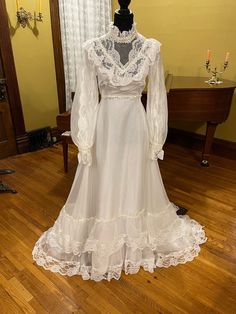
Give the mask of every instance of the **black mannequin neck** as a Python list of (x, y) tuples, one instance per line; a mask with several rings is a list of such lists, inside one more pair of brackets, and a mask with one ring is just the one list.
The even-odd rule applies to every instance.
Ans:
[(131, 1), (129, 0), (119, 0), (120, 7), (119, 11), (118, 8), (115, 12), (114, 17), (114, 25), (118, 27), (121, 32), (124, 31), (128, 31), (132, 28), (133, 20), (133, 14), (128, 8), (129, 5)]
[(133, 13), (131, 12), (128, 13), (130, 14), (126, 14), (124, 15), (117, 12), (119, 11), (116, 11), (114, 15), (114, 25), (116, 25), (119, 29), (121, 32), (125, 30), (126, 31), (130, 30), (132, 28), (133, 20)]

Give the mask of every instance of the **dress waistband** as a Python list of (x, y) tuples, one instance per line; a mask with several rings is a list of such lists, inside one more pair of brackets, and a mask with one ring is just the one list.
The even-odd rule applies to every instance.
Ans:
[(139, 94), (135, 95), (101, 95), (101, 98), (139, 98), (143, 95), (142, 94)]

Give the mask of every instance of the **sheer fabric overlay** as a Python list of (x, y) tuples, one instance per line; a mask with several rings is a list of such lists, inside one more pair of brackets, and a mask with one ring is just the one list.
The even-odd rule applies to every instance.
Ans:
[[(142, 266), (145, 271), (153, 272), (156, 267), (167, 267), (190, 261), (200, 253), (200, 247), (207, 239), (202, 225), (188, 216), (179, 216), (175, 213), (179, 207), (169, 200), (161, 176), (157, 160), (164, 158), (163, 146), (167, 135), (167, 102), (162, 61), (160, 53), (160, 42), (152, 38), (146, 38), (138, 32), (134, 23), (132, 29), (121, 33), (117, 27), (111, 24), (108, 34), (86, 41), (83, 45), (83, 59), (78, 76), (78, 82), (71, 113), (71, 129), (72, 139), (79, 149), (78, 157), (79, 163), (69, 195), (53, 226), (41, 234), (33, 249), (32, 255), (37, 264), (51, 271), (70, 276), (81, 275), (84, 280), (90, 279), (97, 281), (104, 280), (119, 279), (123, 269), (126, 275), (137, 273)], [(145, 110), (141, 101), (141, 95), (147, 80), (147, 106)], [(99, 102), (99, 91), (102, 97)]]
[[(147, 39), (137, 31), (135, 22), (131, 30), (120, 33), (119, 29), (110, 23), (110, 31), (106, 34), (96, 39), (88, 40), (83, 44), (83, 57), (80, 70), (77, 75), (79, 83), (77, 86), (74, 103), (79, 105), (72, 106), (71, 117), (71, 127), (72, 139), (79, 149), (79, 153), (78, 158), (80, 162), (91, 165), (92, 159), (90, 150), (94, 142), (94, 134), (99, 104), (98, 101), (98, 86), (101, 92), (105, 97), (108, 91), (115, 97), (133, 96), (132, 91), (125, 88), (127, 86), (132, 86), (132, 83), (136, 83), (136, 95), (140, 96), (144, 88), (147, 75), (148, 75), (147, 112), (147, 124), (149, 129), (150, 159), (163, 159), (164, 153), (162, 148), (167, 136), (168, 126), (168, 114), (167, 101), (162, 60), (160, 52), (161, 43), (155, 39), (151, 38)], [(120, 61), (126, 57), (125, 65)], [(106, 85), (111, 85), (110, 89), (103, 87)], [(97, 75), (99, 75), (99, 80), (97, 83)]]

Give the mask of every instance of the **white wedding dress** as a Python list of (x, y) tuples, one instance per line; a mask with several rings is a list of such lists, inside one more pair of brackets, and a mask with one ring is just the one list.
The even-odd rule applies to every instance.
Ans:
[[(135, 22), (131, 30), (121, 32), (111, 22), (109, 30), (105, 35), (86, 41), (83, 45), (83, 58), (78, 75), (77, 86), (71, 113), (71, 131), (72, 139), (79, 149), (78, 158), (79, 162), (69, 195), (53, 226), (44, 232), (33, 247), (32, 255), (37, 264), (53, 272), (58, 272), (63, 275), (81, 275), (84, 280), (90, 279), (97, 281), (104, 280), (119, 279), (123, 269), (127, 275), (137, 273), (142, 265), (144, 270), (151, 272), (157, 267), (167, 267), (192, 260), (200, 252), (200, 245), (207, 240), (203, 227), (196, 220), (190, 219), (188, 215), (180, 216), (176, 214), (177, 206), (168, 199), (162, 180), (157, 160), (164, 157), (163, 145), (166, 139), (168, 123), (167, 99), (160, 48), (161, 43), (154, 38), (146, 38), (137, 31)], [(141, 101), (141, 94), (145, 86), (147, 77), (147, 106), (145, 110)], [(102, 96), (99, 102), (99, 90)]]

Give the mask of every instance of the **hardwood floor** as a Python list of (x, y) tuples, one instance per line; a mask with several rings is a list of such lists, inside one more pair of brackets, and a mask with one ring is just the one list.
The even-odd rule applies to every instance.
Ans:
[(90, 280), (84, 281), (80, 276), (66, 277), (45, 270), (34, 263), (31, 254), (34, 244), (44, 230), (48, 229), (54, 222), (69, 193), (77, 165), (76, 147), (69, 146), (69, 173), (64, 175), (61, 144), (58, 144), (51, 148), (16, 156), (0, 161), (0, 168), (11, 168), (16, 170), (14, 174), (3, 176), (3, 180), (17, 190), (18, 194), (0, 194), (0, 299), (1, 313), (149, 313), (236, 313), (236, 219), (235, 215), (236, 205), (236, 162), (222, 157), (211, 156), (211, 168), (204, 168), (199, 165), (200, 153), (169, 144), (165, 148), (165, 159), (159, 163), (164, 183), (170, 200), (189, 209), (188, 215), (204, 225), (208, 241), (202, 245), (200, 255), (191, 262), (167, 268), (156, 268), (154, 273), (145, 272), (142, 268), (136, 275), (122, 275), (120, 280), (95, 282)]

